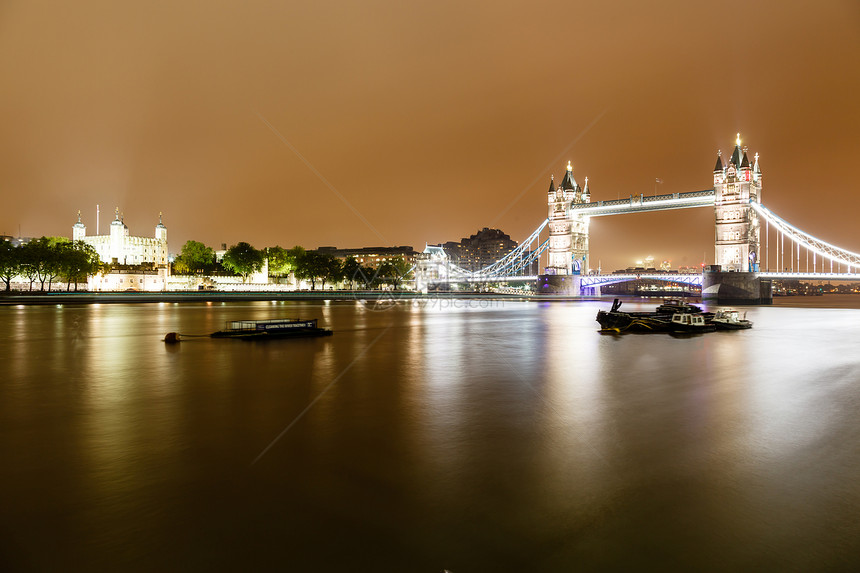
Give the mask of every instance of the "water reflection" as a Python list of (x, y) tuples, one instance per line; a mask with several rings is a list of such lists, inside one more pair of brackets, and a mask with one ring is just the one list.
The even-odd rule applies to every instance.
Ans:
[[(287, 303), (124, 305), (0, 308), (0, 411), (4, 522), (20, 531), (42, 531), (59, 545), (45, 553), (40, 536), (20, 535), (12, 555), (36, 555), (29, 568), (56, 569), (72, 558), (91, 569), (122, 568), (240, 566), (252, 548), (262, 564), (278, 563), (286, 550), (293, 565), (319, 570), (479, 570), (517, 568), (533, 571), (632, 568), (647, 553), (660, 565), (697, 569), (717, 558), (731, 569), (754, 563), (837, 569), (851, 561), (846, 549), (860, 533), (854, 477), (860, 469), (860, 424), (856, 423), (859, 311), (773, 307), (749, 309), (754, 330), (691, 337), (598, 335), (594, 316), (601, 303), (471, 305), (438, 301), (434, 305), (396, 304), (384, 311), (359, 303)], [(259, 343), (190, 337), (175, 347), (162, 343), (164, 333), (209, 334), (231, 320), (313, 316), (336, 331), (332, 338)], [(255, 466), (252, 460), (296, 421)], [(343, 551), (330, 551), (334, 538)]]

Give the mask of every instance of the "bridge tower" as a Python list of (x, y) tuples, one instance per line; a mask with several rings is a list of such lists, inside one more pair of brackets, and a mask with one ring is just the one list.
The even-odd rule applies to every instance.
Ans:
[(557, 189), (552, 180), (547, 194), (549, 235), (548, 262), (544, 275), (538, 276), (538, 292), (545, 293), (580, 294), (580, 274), (588, 271), (588, 236), (589, 218), (572, 209), (572, 205), (590, 202), (590, 194), (586, 177), (585, 188), (580, 187), (574, 178), (572, 165), (569, 161), (565, 175)]
[(759, 268), (760, 229), (757, 212), (750, 206), (751, 202), (761, 203), (762, 177), (757, 154), (753, 165), (750, 164), (746, 146), (742, 147), (739, 133), (730, 160), (724, 165), (719, 151), (714, 171), (715, 207), (715, 261), (724, 271), (757, 272)]
[(724, 164), (719, 152), (714, 170), (715, 240), (715, 268), (705, 269), (702, 279), (702, 301), (720, 304), (772, 304), (772, 282), (759, 276), (760, 228), (758, 214), (750, 205), (761, 202), (762, 177), (757, 154), (753, 165), (749, 161), (746, 146), (742, 147), (739, 133), (735, 148), (728, 162)]
[(588, 217), (574, 212), (571, 208), (572, 204), (586, 203), (590, 201), (590, 193), (586, 177), (584, 188), (580, 187), (574, 178), (572, 165), (569, 161), (562, 183), (556, 188), (552, 179), (548, 192), (548, 215), (549, 237), (547, 275), (572, 275), (587, 271), (588, 267)]

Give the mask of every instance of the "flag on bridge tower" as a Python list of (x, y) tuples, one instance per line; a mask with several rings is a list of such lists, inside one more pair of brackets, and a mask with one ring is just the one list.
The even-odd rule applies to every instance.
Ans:
[(656, 178), (655, 182), (658, 183), (658, 184), (663, 182), (661, 178)]

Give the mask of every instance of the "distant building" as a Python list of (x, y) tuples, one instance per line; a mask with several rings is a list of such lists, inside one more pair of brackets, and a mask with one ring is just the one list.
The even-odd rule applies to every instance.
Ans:
[(326, 246), (317, 248), (315, 252), (326, 254), (330, 254), (338, 258), (344, 259), (350, 256), (354, 257), (359, 263), (366, 267), (377, 267), (383, 262), (397, 258), (402, 258), (411, 264), (413, 264), (418, 253), (410, 246), (378, 247), (348, 248), (342, 250), (332, 246)]
[(516, 248), (518, 244), (500, 229), (484, 228), (469, 237), (465, 237), (458, 241), (450, 241), (440, 245), (453, 263), (466, 270), (476, 271), (493, 263)]
[(4, 240), (9, 242), (15, 247), (19, 247), (31, 241), (33, 239), (30, 237), (14, 237), (6, 235), (0, 235), (0, 240)]
[(153, 267), (144, 265), (125, 266), (121, 264), (111, 267), (110, 272), (97, 274), (88, 278), (87, 289), (94, 292), (105, 291), (145, 291), (154, 292), (167, 290), (168, 276), (168, 266)]
[(155, 227), (154, 238), (129, 236), (129, 229), (124, 223), (117, 208), (115, 219), (110, 226), (110, 231), (108, 235), (100, 235), (86, 236), (86, 226), (82, 223), (80, 211), (77, 222), (73, 225), (73, 240), (81, 240), (90, 245), (96, 250), (102, 262), (123, 265), (135, 265), (150, 264), (156, 266), (166, 266), (168, 261), (167, 230), (159, 213), (159, 223)]
[(436, 246), (426, 245), (424, 251), (416, 257), (415, 266), (415, 287), (417, 291), (427, 293), (432, 281), (443, 281), (447, 280), (449, 273), (449, 257), (441, 246)]

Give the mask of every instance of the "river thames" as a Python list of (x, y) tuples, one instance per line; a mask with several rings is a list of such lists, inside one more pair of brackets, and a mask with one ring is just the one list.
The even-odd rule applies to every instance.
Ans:
[[(440, 572), (660, 570), (846, 571), (860, 566), (860, 297), (834, 296), (776, 299), (775, 306), (746, 308), (753, 330), (691, 336), (598, 334), (595, 314), (612, 300), (556, 303), (441, 299), (381, 305), (346, 302), (161, 303), (0, 307), (0, 570), (173, 571), (231, 570)], [(188, 337), (178, 345), (163, 344), (164, 333), (205, 334), (221, 329), (226, 321), (272, 317), (317, 318), (336, 333), (328, 338), (255, 342)], [(653, 308), (654, 304), (624, 303), (626, 310)]]

